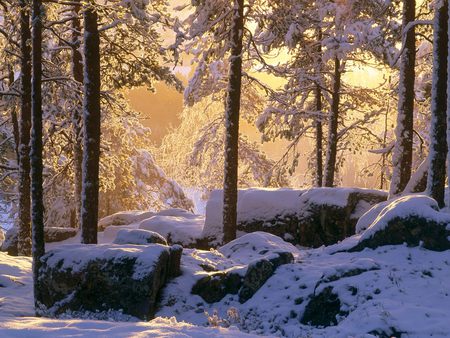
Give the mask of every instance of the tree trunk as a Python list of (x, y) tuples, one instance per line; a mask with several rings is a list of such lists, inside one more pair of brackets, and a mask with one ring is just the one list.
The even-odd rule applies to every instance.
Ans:
[(82, 178), (82, 196), (81, 223), (82, 243), (89, 244), (97, 243), (98, 204), (99, 194), (99, 168), (100, 146), (100, 64), (99, 36), (97, 17), (97, 12), (91, 6), (84, 11), (84, 88), (83, 119), (84, 125), (83, 136), (84, 144)]
[[(82, 137), (82, 110), (79, 106), (83, 103), (79, 102), (80, 104), (74, 107), (72, 115), (73, 141), (74, 186), (74, 193), (75, 215), (73, 225), (71, 226), (78, 227), (80, 223), (82, 184), (82, 167), (83, 155), (81, 143)], [(79, 14), (81, 7), (80, 0), (75, 0), (72, 2), (76, 3), (73, 7), (75, 17), (72, 23), (72, 68), (74, 80), (83, 85), (83, 62), (81, 53), (79, 49), (81, 42), (81, 23), (79, 18)]]
[(337, 143), (338, 121), (340, 101), (341, 78), (340, 61), (336, 56), (335, 60), (334, 71), (334, 80), (332, 96), (332, 105), (329, 118), (328, 144), (327, 145), (326, 167), (325, 170), (325, 181), (324, 183), (325, 187), (333, 187), (334, 183), (336, 167), (337, 149)]
[(34, 293), (36, 310), (39, 307), (36, 301), (39, 290), (37, 288), (38, 272), (41, 265), (40, 260), (45, 253), (44, 232), (44, 214), (43, 191), (43, 167), (42, 154), (43, 150), (42, 131), (42, 92), (41, 88), (42, 80), (42, 0), (33, 0), (32, 35), (32, 63), (33, 67), (32, 88), (32, 120), (31, 143), (31, 151), (30, 155), (31, 163), (31, 183), (32, 205), (32, 242)]
[(238, 149), (239, 127), (239, 120), (241, 93), (242, 71), (242, 57), (243, 41), (244, 19), (243, 13), (244, 7), (244, 0), (234, 0), (234, 7), (233, 20), (231, 28), (231, 52), (228, 88), (225, 110), (226, 131), (225, 144), (224, 186), (223, 207), (223, 220), (224, 242), (226, 243), (236, 238), (237, 209), (238, 187)]
[(21, 106), (20, 123), (19, 127), (20, 131), (19, 160), (19, 181), (18, 185), (19, 201), (18, 245), (18, 255), (31, 256), (31, 219), (30, 180), (30, 150), (29, 146), (30, 140), (31, 118), (31, 49), (30, 42), (31, 38), (30, 19), (28, 8), (29, 2), (26, 0), (21, 0), (20, 3), (21, 40), (20, 44), (21, 48)]
[(441, 7), (435, 9), (434, 27), (434, 37), (433, 41), (434, 49), (432, 102), (431, 112), (432, 116), (431, 120), (429, 162), (429, 170), (427, 184), (427, 193), (436, 200), (441, 208), (445, 206), (445, 187), (446, 171), (447, 143), (446, 139), (447, 127), (447, 122), (446, 118), (447, 110), (447, 79), (448, 35), (448, 0), (444, 0), (441, 4)]
[(321, 43), (322, 41), (322, 32), (320, 28), (317, 31), (317, 48), (316, 69), (317, 85), (316, 83), (315, 95), (317, 116), (315, 121), (316, 137), (316, 170), (315, 185), (320, 188), (323, 184), (323, 133), (322, 118), (321, 116), (323, 107), (322, 102), (322, 92), (320, 80), (321, 79), (322, 49)]
[[(400, 75), (398, 93), (399, 97), (397, 122), (396, 131), (396, 142), (393, 155), (393, 173), (390, 188), (390, 197), (397, 195), (402, 192), (408, 183), (411, 176), (413, 153), (413, 130), (414, 106), (415, 60), (416, 55), (415, 38), (415, 29), (413, 25), (406, 33), (406, 37), (404, 43), (403, 53), (400, 62)], [(415, 20), (415, 0), (405, 0), (403, 3), (403, 16), (402, 31), (404, 32), (409, 23)]]
[[(19, 166), (20, 160), (19, 147), (20, 139), (19, 124), (17, 114), (17, 113), (14, 106), (11, 112), (11, 120), (13, 129), (14, 145), (15, 152), (16, 156), (17, 165)], [(14, 72), (12, 68), (12, 66), (9, 70), (9, 84), (10, 88), (11, 88), (14, 82)]]

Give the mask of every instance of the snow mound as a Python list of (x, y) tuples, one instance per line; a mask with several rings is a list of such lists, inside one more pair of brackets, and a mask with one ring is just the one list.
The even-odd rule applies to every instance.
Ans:
[(166, 238), (169, 243), (182, 244), (180, 245), (188, 246), (196, 243), (196, 240), (201, 237), (204, 224), (204, 217), (188, 213), (189, 212), (176, 212), (172, 211), (164, 213), (160, 213), (157, 215), (143, 221), (139, 225), (137, 228), (156, 232)]
[(146, 230), (138, 229), (121, 229), (117, 234), (116, 239), (112, 242), (115, 244), (123, 244), (146, 245), (155, 243), (167, 245), (167, 240), (159, 234), (155, 232)]
[(239, 264), (248, 264), (253, 261), (264, 256), (279, 252), (291, 252), (295, 258), (299, 256), (300, 252), (296, 247), (277, 236), (263, 232), (255, 232), (253, 233), (247, 234), (219, 248), (218, 251), (226, 257)]
[[(397, 218), (407, 218), (413, 216), (419, 217), (439, 223), (450, 223), (450, 215), (445, 213), (439, 212), (439, 208), (437, 202), (433, 199), (425, 195), (406, 195), (387, 202), (377, 208), (377, 206), (373, 208), (358, 222), (357, 227), (360, 231), (366, 227), (366, 229), (361, 235), (361, 241), (372, 237), (377, 232), (386, 228), (389, 222)], [(370, 220), (373, 220), (371, 224), (367, 226)]]
[(118, 226), (123, 225), (127, 225), (138, 222), (151, 217), (156, 214), (155, 212), (147, 211), (123, 211), (107, 216), (103, 218), (98, 222), (98, 226), (99, 230), (103, 230), (107, 227), (113, 225)]

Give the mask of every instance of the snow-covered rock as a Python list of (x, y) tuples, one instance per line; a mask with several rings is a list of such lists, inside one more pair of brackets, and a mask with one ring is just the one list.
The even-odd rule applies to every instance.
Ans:
[(138, 229), (121, 229), (117, 234), (116, 239), (112, 242), (115, 244), (128, 244), (141, 245), (156, 244), (160, 244), (167, 245), (167, 241), (158, 233), (146, 230)]
[(156, 214), (155, 212), (149, 211), (123, 211), (105, 217), (98, 221), (98, 230), (101, 231), (105, 230), (106, 227), (110, 226), (114, 226), (127, 225), (138, 222), (151, 217)]
[(181, 247), (170, 248), (162, 245), (154, 244), (145, 246), (135, 245), (63, 245), (47, 253), (42, 259), (42, 265), (40, 269), (36, 295), (39, 306), (39, 314), (46, 316), (59, 316), (69, 313), (75, 316), (87, 311), (92, 313), (112, 310), (121, 311), (125, 314), (146, 320), (153, 318), (156, 308), (157, 295), (168, 280), (179, 273), (179, 267), (170, 265), (180, 264)]
[(8, 253), (9, 255), (16, 256), (18, 255), (18, 247), (17, 249), (18, 241), (18, 228), (16, 227), (12, 227), (5, 233), (5, 238), (1, 246), (1, 251), (4, 252)]
[(365, 215), (364, 215), (356, 226), (361, 233), (357, 245), (350, 250), (357, 251), (366, 248), (374, 248), (385, 245), (396, 245), (405, 243), (411, 246), (421, 245), (426, 248), (432, 250), (441, 251), (450, 249), (450, 214), (440, 212), (436, 201), (429, 197), (424, 195), (409, 195), (397, 198), (374, 207)]
[[(240, 234), (258, 231), (268, 232), (281, 237), (295, 244), (312, 247), (335, 243), (355, 233), (356, 220), (374, 205), (387, 199), (387, 195), (385, 191), (351, 188), (316, 188), (307, 190), (279, 189), (247, 189), (239, 190), (238, 196), (237, 219), (237, 226)], [(213, 191), (207, 205), (205, 224), (202, 235), (213, 245), (217, 246), (223, 241), (222, 226), (223, 194), (221, 190)]]
[(204, 217), (202, 216), (196, 215), (180, 209), (171, 209), (160, 212), (156, 215), (145, 220), (139, 223), (137, 228), (156, 232), (163, 236), (170, 244), (179, 244), (187, 247), (191, 247), (196, 245), (198, 239), (200, 238), (204, 224)]

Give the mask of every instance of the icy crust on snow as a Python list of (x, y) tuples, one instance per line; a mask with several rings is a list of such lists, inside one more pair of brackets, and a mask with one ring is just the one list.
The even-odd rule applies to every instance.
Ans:
[(70, 270), (74, 272), (79, 272), (86, 268), (90, 261), (100, 261), (104, 260), (120, 262), (126, 260), (135, 259), (133, 279), (139, 280), (151, 271), (159, 260), (159, 258), (165, 250), (169, 255), (169, 247), (157, 244), (145, 246), (139, 245), (118, 245), (100, 244), (96, 245), (74, 244), (61, 245), (46, 254), (44, 258), (49, 266), (57, 267), (62, 270)]
[(268, 254), (272, 254), (278, 252), (291, 252), (295, 257), (299, 257), (300, 251), (293, 245), (284, 241), (279, 237), (265, 232), (254, 232), (245, 235), (219, 248), (218, 251), (227, 258), (239, 264), (248, 264)]
[(189, 337), (204, 338), (237, 337), (235, 338), (253, 337), (257, 336), (240, 332), (236, 327), (224, 328), (220, 327), (214, 328), (200, 327), (184, 322), (178, 322), (175, 317), (167, 318), (157, 318), (149, 322), (119, 322), (88, 320), (56, 320), (43, 318), (27, 317), (22, 318), (8, 318), (0, 323), (0, 336), (5, 337), (53, 337), (57, 338), (64, 337), (115, 337), (119, 338), (128, 337), (136, 337), (185, 338)]
[(438, 204), (435, 200), (425, 195), (407, 195), (376, 205), (360, 218), (356, 226), (356, 232), (361, 234), (360, 240), (371, 238), (375, 233), (386, 228), (389, 222), (397, 218), (407, 218), (411, 216), (415, 216), (434, 221), (438, 223), (448, 223), (450, 226), (450, 214), (439, 212)]

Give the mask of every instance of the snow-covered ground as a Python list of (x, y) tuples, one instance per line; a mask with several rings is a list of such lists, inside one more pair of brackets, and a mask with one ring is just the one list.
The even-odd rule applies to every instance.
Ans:
[[(235, 328), (252, 334), (293, 337), (354, 337), (387, 336), (400, 332), (404, 333), (401, 337), (450, 337), (450, 251), (434, 252), (418, 247), (413, 249), (406, 246), (386, 246), (373, 250), (369, 249), (356, 253), (330, 253), (336, 251), (325, 248), (310, 250), (300, 250), (272, 235), (263, 236), (258, 234), (244, 236), (234, 243), (212, 251), (185, 249), (182, 260), (183, 275), (173, 280), (165, 289), (158, 318), (148, 323), (103, 321), (72, 319), (59, 320), (34, 317), (32, 296), (31, 259), (12, 257), (0, 252), (0, 337), (72, 336), (119, 337), (129, 336), (182, 337), (236, 337), (245, 336)], [(291, 251), (296, 258), (296, 263), (280, 266), (275, 273), (251, 299), (243, 304), (239, 303), (237, 295), (228, 295), (218, 303), (208, 304), (199, 296), (190, 294), (190, 290), (197, 280), (209, 273), (204, 270), (205, 266), (217, 270), (240, 269), (244, 272), (248, 264), (273, 250)], [(338, 325), (325, 328), (318, 328), (301, 324), (300, 319), (311, 296), (331, 286), (340, 299), (342, 316), (338, 318)], [(209, 323), (228, 326), (231, 322), (232, 328), (217, 328), (206, 327)]]

